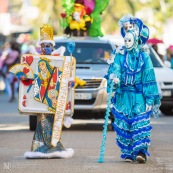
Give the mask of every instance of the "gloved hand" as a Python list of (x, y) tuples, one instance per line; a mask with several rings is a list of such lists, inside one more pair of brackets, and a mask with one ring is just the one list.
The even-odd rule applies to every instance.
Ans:
[(59, 48), (55, 50), (51, 53), (52, 55), (57, 54), (61, 56), (63, 56), (66, 49), (64, 46), (63, 46), (59, 47)]
[(151, 110), (152, 109), (152, 105), (150, 105), (146, 104), (146, 110), (147, 112)]
[(112, 64), (114, 62), (114, 58), (115, 54), (113, 57), (113, 54), (110, 58), (110, 59), (107, 60), (107, 62), (108, 64)]
[(113, 78), (114, 83), (117, 84), (120, 82), (119, 78)]
[(118, 84), (120, 82), (119, 78), (115, 77), (113, 73), (111, 73), (109, 78), (112, 79), (115, 84)]
[(68, 82), (68, 87), (74, 87), (75, 85), (74, 77), (70, 77), (70, 78)]
[(111, 79), (113, 79), (114, 78), (114, 74), (112, 72), (109, 77)]
[(73, 123), (73, 118), (72, 118), (69, 116), (65, 116), (64, 119), (64, 125), (66, 128), (70, 128), (72, 123)]

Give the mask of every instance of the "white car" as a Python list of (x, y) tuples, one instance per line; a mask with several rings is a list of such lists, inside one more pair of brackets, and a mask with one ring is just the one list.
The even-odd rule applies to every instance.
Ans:
[(152, 60), (156, 77), (156, 79), (160, 87), (162, 95), (161, 104), (160, 110), (166, 115), (170, 115), (173, 114), (173, 70), (165, 66), (156, 52), (150, 46), (150, 56)]

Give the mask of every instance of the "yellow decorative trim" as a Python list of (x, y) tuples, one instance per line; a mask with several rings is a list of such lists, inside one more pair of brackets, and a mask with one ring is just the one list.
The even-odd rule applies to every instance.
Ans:
[(51, 62), (51, 60), (45, 57), (40, 57), (41, 60), (44, 60), (48, 62)]
[(54, 120), (52, 136), (51, 143), (52, 146), (56, 147), (58, 141), (60, 140), (62, 128), (64, 116), (66, 108), (68, 92), (68, 83), (71, 75), (71, 71), (72, 61), (71, 57), (66, 57), (63, 65), (63, 69), (61, 81), (60, 85), (59, 94), (57, 102), (56, 110)]
[(53, 27), (47, 24), (44, 24), (40, 29), (40, 41), (46, 40), (50, 40), (53, 41), (53, 34), (54, 36), (53, 31)]
[(55, 109), (53, 109), (50, 107), (48, 107), (48, 110), (54, 113), (55, 113)]

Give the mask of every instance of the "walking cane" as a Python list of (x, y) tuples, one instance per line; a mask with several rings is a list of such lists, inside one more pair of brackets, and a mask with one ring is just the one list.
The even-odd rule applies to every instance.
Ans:
[(100, 157), (98, 161), (98, 163), (102, 163), (104, 162), (104, 158), (106, 146), (106, 140), (107, 130), (108, 124), (110, 113), (111, 99), (112, 99), (113, 87), (115, 83), (112, 81), (111, 82), (110, 87), (110, 91), (108, 95), (107, 104), (106, 112), (105, 115), (103, 129), (102, 138), (102, 142), (100, 150)]

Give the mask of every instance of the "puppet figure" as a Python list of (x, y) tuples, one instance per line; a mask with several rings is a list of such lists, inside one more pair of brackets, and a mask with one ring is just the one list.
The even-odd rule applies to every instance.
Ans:
[(86, 10), (84, 6), (81, 4), (75, 3), (74, 6), (74, 11), (71, 16), (69, 16), (67, 20), (69, 24), (70, 25), (66, 28), (65, 33), (70, 33), (70, 35), (76, 36), (80, 35), (78, 36), (84, 36), (84, 32), (85, 32), (89, 29), (91, 22), (91, 18), (90, 16), (86, 14)]
[(62, 0), (62, 5), (64, 9), (65, 13), (62, 13), (61, 15), (62, 19), (60, 19), (60, 24), (63, 29), (65, 34), (73, 36), (93, 36), (91, 37), (103, 36), (103, 34), (101, 30), (101, 15), (107, 6), (109, 2), (109, 0), (99, 1), (101, 0)]

